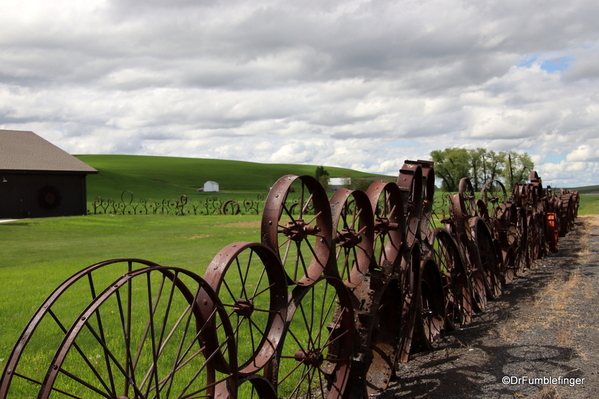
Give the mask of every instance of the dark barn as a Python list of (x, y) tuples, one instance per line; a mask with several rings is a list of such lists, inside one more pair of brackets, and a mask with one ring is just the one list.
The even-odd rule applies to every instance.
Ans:
[(98, 171), (32, 132), (28, 131), (0, 130), (0, 219), (12, 218), (65, 216), (86, 214), (86, 175), (92, 173), (98, 173)]

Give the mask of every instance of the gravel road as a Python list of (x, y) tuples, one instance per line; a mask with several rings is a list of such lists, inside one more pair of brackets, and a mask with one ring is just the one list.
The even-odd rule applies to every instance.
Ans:
[(597, 298), (599, 291), (599, 215), (578, 217), (574, 229), (559, 241), (559, 251), (537, 262), (535, 268), (521, 273), (515, 281), (506, 286), (502, 296), (491, 303), (486, 311), (476, 316), (470, 325), (448, 335), (431, 351), (414, 355), (409, 362), (401, 365), (391, 386), (383, 393), (378, 395), (378, 399), (399, 398), (468, 398), (501, 399), (524, 398), (547, 399), (553, 398), (576, 399), (599, 397), (599, 302)]

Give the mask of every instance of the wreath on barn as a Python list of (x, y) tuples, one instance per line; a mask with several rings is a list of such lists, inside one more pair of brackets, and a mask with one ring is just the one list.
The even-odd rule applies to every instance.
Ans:
[(59, 206), (62, 199), (60, 193), (56, 187), (52, 186), (44, 186), (39, 192), (38, 199), (40, 204), (43, 208), (48, 210), (53, 209)]

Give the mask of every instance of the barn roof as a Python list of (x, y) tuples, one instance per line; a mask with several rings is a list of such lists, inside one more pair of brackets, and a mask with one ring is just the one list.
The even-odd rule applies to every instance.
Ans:
[(98, 171), (39, 136), (30, 131), (0, 130), (0, 170), (13, 171), (52, 171), (86, 173), (97, 173)]

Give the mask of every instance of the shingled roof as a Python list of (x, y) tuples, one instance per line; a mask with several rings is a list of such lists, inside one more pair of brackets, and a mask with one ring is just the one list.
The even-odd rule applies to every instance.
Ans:
[(0, 130), (0, 170), (13, 171), (52, 171), (86, 173), (98, 173), (98, 171), (39, 136), (30, 131)]

